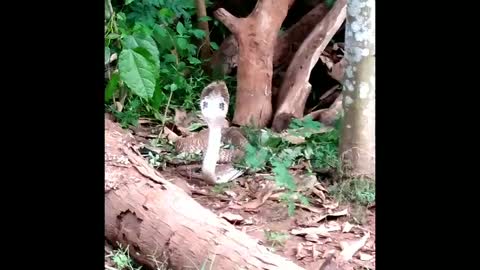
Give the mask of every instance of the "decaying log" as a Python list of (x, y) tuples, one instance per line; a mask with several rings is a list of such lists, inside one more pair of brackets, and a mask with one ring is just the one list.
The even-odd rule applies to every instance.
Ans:
[(143, 158), (135, 153), (129, 145), (134, 141), (131, 135), (122, 130), (120, 126), (106, 118), (105, 139), (105, 236), (108, 241), (114, 244), (119, 243), (123, 246), (128, 246), (130, 254), (134, 259), (151, 269), (156, 269), (156, 262), (168, 262), (171, 269), (200, 269), (206, 261), (206, 269), (303, 269), (290, 261), (269, 251), (252, 238), (236, 229), (226, 221), (217, 217), (214, 213), (204, 208), (190, 197), (182, 190), (168, 181), (147, 164)]
[[(320, 21), (324, 18), (328, 11), (328, 9), (324, 3), (320, 3), (306, 14), (296, 23), (290, 27), (282, 34), (278, 36), (274, 50), (273, 65), (274, 68), (289, 63), (297, 50), (303, 41), (317, 24)], [(234, 36), (230, 34), (222, 43), (218, 51), (213, 54), (211, 62), (212, 67), (216, 68), (219, 74), (225, 75), (230, 73), (233, 68), (237, 67), (238, 61), (238, 44)]]
[(275, 116), (271, 127), (278, 132), (288, 127), (289, 121), (285, 119), (298, 118), (303, 116), (306, 101), (310, 92), (309, 79), (311, 71), (317, 62), (322, 52), (328, 44), (331, 39), (341, 26), (346, 16), (346, 0), (337, 0), (332, 8), (325, 17), (314, 29), (300, 46), (288, 68), (277, 98)]
[(283, 21), (287, 14), (289, 6), (293, 3), (293, 0), (259, 0), (251, 14), (245, 18), (237, 18), (224, 9), (220, 8), (214, 12), (214, 16), (219, 20), (231, 31), (238, 43), (239, 49), (237, 75), (237, 82), (236, 101), (233, 122), (238, 125), (251, 125), (255, 127), (264, 127), (270, 122), (272, 115), (271, 91), (273, 67), (273, 58), (274, 48), (277, 38), (277, 34)]

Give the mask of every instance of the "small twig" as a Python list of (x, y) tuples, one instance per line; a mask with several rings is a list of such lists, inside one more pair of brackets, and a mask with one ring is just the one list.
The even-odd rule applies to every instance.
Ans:
[(159, 140), (163, 134), (164, 126), (165, 128), (165, 123), (169, 106), (170, 106), (171, 99), (173, 94), (173, 91), (170, 87), (170, 93), (166, 108), (165, 109), (164, 116), (162, 120), (162, 127), (158, 136)]

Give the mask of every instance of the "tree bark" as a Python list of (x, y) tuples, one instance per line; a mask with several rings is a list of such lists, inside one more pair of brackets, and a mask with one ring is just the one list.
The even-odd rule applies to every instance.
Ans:
[[(203, 30), (205, 33), (205, 37), (203, 43), (201, 44), (200, 51), (201, 58), (204, 60), (210, 58), (212, 54), (210, 49), (209, 26), (207, 21), (199, 21), (198, 24), (199, 29)], [(196, 7), (196, 11), (197, 19), (207, 16), (205, 1), (206, 0), (195, 0)]]
[[(286, 64), (290, 62), (294, 54), (303, 41), (317, 24), (320, 21), (324, 18), (328, 11), (328, 9), (324, 3), (320, 3), (311, 10), (305, 15), (301, 19), (282, 34), (278, 36), (274, 50), (273, 65), (274, 68)], [(233, 68), (237, 66), (238, 60), (238, 44), (234, 36), (232, 34), (222, 42), (220, 49), (213, 54), (211, 64), (214, 69), (216, 68), (221, 75), (229, 74)]]
[(375, 179), (375, 0), (348, 0), (347, 22), (346, 26), (345, 45), (345, 58), (347, 62), (344, 75), (343, 106), (345, 115), (344, 116), (340, 146), (340, 156), (342, 163), (343, 170), (347, 177), (359, 177), (363, 176)]
[(134, 152), (130, 146), (134, 143), (133, 137), (110, 120), (106, 118), (105, 144), (105, 237), (113, 244), (119, 243), (123, 246), (128, 246), (130, 254), (134, 259), (151, 269), (157, 269), (156, 262), (168, 262), (170, 269), (200, 269), (204, 263), (208, 269), (303, 269), (290, 261), (269, 251), (255, 240), (247, 235), (235, 229), (235, 227), (200, 205), (179, 188), (168, 181), (147, 164), (145, 160)]
[(321, 22), (320, 21), (299, 48), (288, 68), (277, 97), (275, 116), (271, 127), (276, 131), (281, 131), (288, 127), (289, 121), (285, 119), (300, 118), (303, 116), (305, 104), (311, 89), (309, 82), (311, 71), (317, 62), (322, 52), (328, 44), (331, 39), (340, 27), (345, 19), (346, 13), (346, 0), (337, 0), (332, 8)]
[(273, 61), (273, 66), (276, 67), (282, 65), (288, 65), (292, 59), (295, 53), (304, 41), (319, 22), (323, 20), (328, 13), (328, 9), (324, 3), (320, 3), (311, 10), (301, 18), (298, 22), (293, 25), (278, 38), (275, 49)]
[(233, 123), (240, 125), (250, 125), (256, 127), (264, 127), (270, 122), (272, 114), (271, 90), (272, 82), (274, 45), (277, 39), (277, 34), (284, 19), (293, 0), (259, 0), (251, 14), (245, 18), (237, 18), (222, 8), (215, 11), (214, 15), (219, 20), (232, 32), (238, 42), (239, 50), (237, 77), (237, 86), (235, 110), (233, 119)]

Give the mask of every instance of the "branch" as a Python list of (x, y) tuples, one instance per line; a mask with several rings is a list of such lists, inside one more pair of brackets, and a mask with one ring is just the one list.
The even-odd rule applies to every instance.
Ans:
[(223, 8), (217, 9), (219, 10), (214, 11), (214, 16), (228, 28), (234, 35), (238, 35), (241, 27), (240, 28), (241, 19), (238, 18), (229, 13), (228, 11)]

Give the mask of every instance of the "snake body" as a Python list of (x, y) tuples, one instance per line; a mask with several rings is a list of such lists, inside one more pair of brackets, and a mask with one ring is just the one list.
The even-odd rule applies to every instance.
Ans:
[[(229, 181), (236, 177), (243, 172), (234, 169), (233, 166), (228, 166), (226, 170), (219, 171), (217, 167), (217, 163), (230, 163), (243, 156), (243, 149), (248, 142), (241, 130), (236, 127), (225, 127), (229, 101), (229, 94), (226, 85), (223, 81), (218, 81), (208, 84), (202, 91), (200, 99), (200, 104), (202, 115), (208, 126), (208, 130), (203, 130), (186, 138), (182, 138), (176, 141), (175, 145), (177, 152), (190, 153), (194, 153), (200, 150), (204, 153), (202, 165), (202, 174), (205, 181), (212, 184)], [(221, 148), (222, 143), (225, 144), (233, 145), (234, 149)]]

